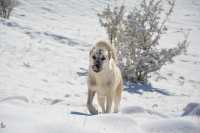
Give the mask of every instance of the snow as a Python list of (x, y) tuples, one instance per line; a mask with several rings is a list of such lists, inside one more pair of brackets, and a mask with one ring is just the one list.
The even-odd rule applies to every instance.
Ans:
[(106, 38), (104, 29), (99, 24), (96, 12), (106, 6), (107, 1), (78, 0), (56, 0), (20, 0), (20, 5), (13, 11), (10, 20), (6, 20), (0, 19), (0, 133), (15, 133), (16, 131), (22, 133), (63, 133), (65, 132), (76, 133), (80, 132), (85, 133), (109, 133), (113, 132), (122, 133), (173, 133), (200, 133), (200, 117), (192, 115), (195, 110), (199, 110), (199, 106), (191, 111), (190, 115), (182, 117), (184, 107), (191, 102), (199, 103), (200, 99), (200, 56), (199, 52), (200, 48), (200, 41), (198, 37), (200, 33), (200, 1), (194, 0), (177, 0), (175, 11), (169, 22), (169, 33), (161, 41), (162, 47), (173, 47), (181, 38), (181, 30), (188, 30), (190, 33), (189, 37), (190, 45), (187, 54), (177, 57), (174, 64), (167, 65), (158, 72), (153, 74), (151, 80), (151, 85), (141, 86), (143, 85), (126, 86), (123, 95), (120, 111), (118, 114), (103, 114), (91, 116), (86, 109), (87, 89), (86, 80), (88, 64), (88, 52), (92, 45), (99, 39)]

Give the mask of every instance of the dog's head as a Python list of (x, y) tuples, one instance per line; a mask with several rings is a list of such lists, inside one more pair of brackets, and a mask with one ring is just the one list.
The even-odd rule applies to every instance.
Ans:
[(92, 49), (90, 52), (90, 67), (91, 67), (93, 71), (97, 73), (101, 71), (110, 65), (109, 64), (109, 63), (111, 59), (116, 60), (115, 52), (113, 47), (109, 44), (107, 42), (101, 41), (97, 43), (96, 44)]

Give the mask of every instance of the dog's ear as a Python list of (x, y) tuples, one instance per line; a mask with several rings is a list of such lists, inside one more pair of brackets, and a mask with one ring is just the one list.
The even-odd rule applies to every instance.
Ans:
[(109, 59), (113, 58), (116, 62), (117, 60), (117, 58), (115, 49), (111, 47), (111, 50), (108, 51), (108, 55)]
[(93, 46), (89, 53), (89, 55), (90, 57), (95, 48)]
[(108, 52), (109, 61), (111, 58), (113, 58), (113, 53), (110, 49)]

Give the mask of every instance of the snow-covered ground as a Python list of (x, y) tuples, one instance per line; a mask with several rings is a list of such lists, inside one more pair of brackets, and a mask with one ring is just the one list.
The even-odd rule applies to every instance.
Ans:
[[(111, 114), (90, 116), (86, 108), (87, 90), (86, 82), (88, 62), (88, 52), (92, 45), (98, 40), (106, 37), (104, 29), (100, 27), (96, 13), (106, 6), (107, 0), (20, 0), (20, 5), (14, 10), (13, 14), (9, 20), (0, 19), (0, 133), (28, 133), (76, 133), (80, 132), (85, 133), (110, 133), (114, 132), (125, 133), (200, 133), (200, 118), (191, 116), (181, 117), (184, 107), (191, 102), (200, 102), (200, 45), (200, 41), (199, 37), (200, 33), (200, 0), (177, 0), (177, 2), (174, 13), (169, 22), (169, 34), (161, 40), (162, 47), (173, 47), (182, 37), (181, 31), (190, 31), (189, 39), (190, 43), (187, 54), (177, 57), (174, 64), (167, 65), (158, 72), (153, 74), (151, 81), (151, 85), (143, 86), (139, 85), (126, 87), (124, 91), (121, 106), (120, 113), (116, 114)], [(126, 2), (133, 2), (129, 0)]]

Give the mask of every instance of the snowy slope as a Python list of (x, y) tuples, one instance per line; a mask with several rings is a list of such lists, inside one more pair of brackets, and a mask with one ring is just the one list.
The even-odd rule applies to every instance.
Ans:
[[(106, 6), (107, 0), (24, 0), (20, 0), (20, 4), (14, 11), (10, 20), (4, 20), (0, 19), (0, 133), (13, 133), (17, 132), (42, 133), (61, 133), (68, 132), (72, 133), (83, 132), (102, 133), (106, 132), (133, 133), (149, 133), (153, 132), (168, 133), (200, 133), (200, 125), (199, 118), (189, 116), (187, 117), (180, 117), (185, 106), (190, 102), (200, 102), (200, 52), (200, 41), (198, 37), (200, 33), (200, 1), (196, 0), (177, 0), (175, 11), (169, 23), (169, 34), (161, 40), (162, 47), (173, 47), (181, 38), (181, 31), (186, 30), (190, 31), (189, 39), (191, 43), (187, 54), (176, 58), (176, 62), (166, 66), (158, 72), (153, 74), (151, 81), (153, 86), (129, 86), (124, 90), (120, 114), (110, 114), (94, 116), (90, 116), (85, 105), (87, 96), (87, 90), (86, 81), (88, 62), (88, 52), (92, 45), (99, 39), (106, 38), (104, 29), (100, 27), (96, 12)], [(131, 0), (126, 1), (132, 4)]]

